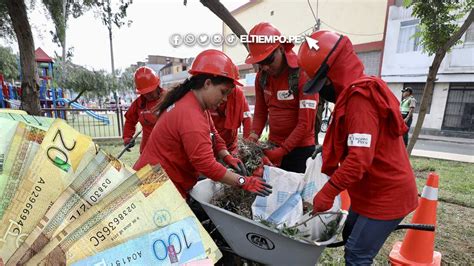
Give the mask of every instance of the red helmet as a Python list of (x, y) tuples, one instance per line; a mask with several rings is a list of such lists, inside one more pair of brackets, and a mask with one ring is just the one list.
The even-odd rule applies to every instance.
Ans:
[(135, 72), (134, 77), (136, 88), (136, 93), (138, 94), (142, 94), (142, 95), (153, 91), (158, 87), (160, 83), (160, 79), (156, 74), (154, 70), (148, 67), (144, 66), (145, 67), (139, 67)]
[(320, 30), (311, 34), (308, 38), (314, 39), (315, 43), (310, 49), (308, 42), (304, 42), (300, 47), (298, 54), (298, 64), (306, 73), (311, 79), (306, 85), (304, 89), (305, 92), (310, 92), (314, 93), (319, 91), (325, 83), (327, 78), (327, 72), (329, 68), (328, 60), (341, 40), (343, 36), (334, 32), (324, 30)]
[(204, 74), (210, 74), (224, 77), (232, 79), (235, 85), (243, 86), (239, 81), (239, 73), (236, 66), (228, 56), (219, 50), (210, 49), (202, 52), (196, 56), (189, 72), (191, 75)]
[[(280, 43), (277, 42), (273, 43), (248, 43), (249, 50), (249, 54), (246, 59), (244, 63), (251, 64), (255, 64), (262, 61), (270, 55), (273, 51), (279, 47)], [(250, 31), (248, 35), (254, 35), (275, 36), (281, 36), (281, 32), (272, 25), (266, 22), (262, 22), (253, 27)]]

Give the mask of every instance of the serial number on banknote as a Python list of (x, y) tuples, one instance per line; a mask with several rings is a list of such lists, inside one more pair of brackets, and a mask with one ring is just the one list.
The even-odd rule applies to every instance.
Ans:
[(91, 238), (90, 236), (90, 242), (91, 242), (96, 246), (97, 246), (109, 236), (125, 219), (125, 217), (132, 213), (133, 210), (136, 209), (136, 206), (133, 202), (131, 205), (126, 208), (115, 217), (100, 230), (95, 233)]
[(103, 195), (103, 193), (107, 190), (105, 190), (108, 186), (112, 184), (112, 181), (108, 178), (106, 178), (102, 184), (98, 187), (96, 191), (95, 190), (89, 198), (92, 202), (97, 203), (97, 202)]
[(18, 225), (23, 226), (24, 226), (24, 221), (26, 224), (26, 219), (27, 221), (28, 217), (32, 211), (36, 202), (45, 183), (44, 178), (40, 177), (27, 199), (25, 205), (23, 209), (20, 213), (18, 224)]

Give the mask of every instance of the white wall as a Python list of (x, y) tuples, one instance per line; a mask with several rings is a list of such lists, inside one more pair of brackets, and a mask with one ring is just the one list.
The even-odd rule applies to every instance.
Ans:
[[(401, 22), (415, 19), (411, 14), (411, 9), (406, 9), (402, 7), (392, 6), (389, 9), (385, 46), (384, 50), (382, 70), (382, 78), (388, 82), (425, 82), (429, 67), (432, 63), (434, 56), (428, 56), (420, 51), (397, 53), (397, 49)], [(451, 52), (446, 55), (440, 67), (438, 74), (438, 82), (468, 82), (474, 80), (474, 44), (462, 44), (453, 48)], [(463, 23), (463, 19), (458, 22)], [(460, 39), (464, 40), (465, 36)]]
[[(436, 83), (433, 91), (433, 95), (431, 105), (430, 113), (426, 115), (422, 128), (425, 128), (441, 130), (442, 125), (446, 106), (449, 89), (449, 83)], [(390, 88), (397, 98), (401, 100), (401, 91), (403, 88), (403, 83), (387, 83)], [(418, 117), (418, 113), (414, 113), (413, 119), (412, 128), (414, 128)], [(418, 105), (422, 103), (417, 102)]]
[[(369, 43), (383, 40), (383, 34), (387, 4), (387, 0), (327, 0), (323, 1), (319, 1), (318, 9), (318, 15), (322, 22), (321, 29), (337, 31), (348, 36), (354, 44)], [(252, 27), (261, 22), (270, 22), (280, 30), (283, 35), (300, 35), (304, 33), (308, 34), (312, 32), (312, 28), (315, 24), (315, 20), (311, 12), (307, 0), (258, 0), (244, 8), (240, 9), (232, 13), (234, 16), (248, 32)], [(231, 47), (224, 45), (223, 50), (236, 64), (243, 64), (248, 53), (244, 46), (239, 43), (236, 47)], [(317, 10), (317, 1), (310, 0), (315, 14)], [(223, 30), (224, 35), (231, 33), (230, 29), (224, 25)], [(294, 51), (298, 52), (298, 47), (294, 47)]]

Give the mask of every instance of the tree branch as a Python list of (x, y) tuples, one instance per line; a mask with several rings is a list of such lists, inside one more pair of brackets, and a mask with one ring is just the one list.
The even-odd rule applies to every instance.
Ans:
[(445, 44), (442, 48), (443, 49), (447, 51), (450, 48), (458, 41), (467, 30), (474, 20), (474, 9), (471, 9), (471, 10), (468, 16), (458, 31), (453, 34)]
[(77, 103), (78, 100), (86, 90), (84, 89), (81, 91), (80, 91), (78, 95), (72, 100), (68, 103), (68, 107), (70, 107), (71, 104), (75, 102)]

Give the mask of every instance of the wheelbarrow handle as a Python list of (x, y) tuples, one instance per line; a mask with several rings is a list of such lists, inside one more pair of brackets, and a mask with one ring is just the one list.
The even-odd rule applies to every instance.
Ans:
[(142, 130), (140, 130), (140, 131), (136, 133), (130, 141), (119, 154), (118, 153), (117, 159), (120, 159), (123, 154), (124, 154), (127, 149), (129, 149), (134, 140), (136, 140), (136, 139), (142, 132)]
[[(416, 230), (421, 231), (435, 231), (435, 227), (434, 225), (424, 224), (401, 224), (397, 226), (393, 231), (408, 229)], [(332, 243), (326, 246), (329, 248), (333, 248), (343, 246), (345, 245), (346, 241), (342, 240), (344, 241), (340, 241)]]

